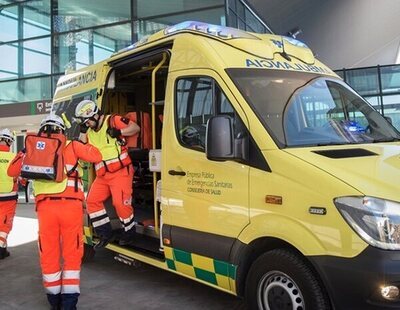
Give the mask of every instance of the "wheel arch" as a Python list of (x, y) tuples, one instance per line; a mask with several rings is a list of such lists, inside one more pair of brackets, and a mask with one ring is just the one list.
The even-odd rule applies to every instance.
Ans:
[[(232, 255), (234, 264), (237, 266), (236, 277), (236, 292), (239, 297), (244, 297), (246, 281), (252, 264), (263, 254), (269, 251), (277, 249), (283, 249), (290, 250), (303, 259), (306, 264), (310, 267), (321, 286), (327, 294), (329, 299), (331, 299), (328, 289), (319, 272), (317, 267), (304, 255), (295, 247), (289, 243), (281, 239), (274, 237), (261, 237), (254, 240), (250, 243), (246, 245), (238, 240), (234, 245), (231, 255)], [(332, 305), (332, 300), (330, 300), (330, 304)]]

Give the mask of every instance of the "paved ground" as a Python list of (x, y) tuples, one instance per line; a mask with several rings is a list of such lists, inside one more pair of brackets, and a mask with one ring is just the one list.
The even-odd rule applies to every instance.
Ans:
[[(91, 262), (83, 265), (81, 276), (81, 295), (78, 305), (78, 309), (117, 309), (121, 310), (136, 309), (222, 309), (240, 310), (245, 309), (243, 302), (237, 298), (201, 284), (151, 266), (145, 265), (135, 268), (116, 262), (113, 255), (110, 251), (103, 250), (97, 252), (95, 259)], [(10, 242), (17, 246), (10, 247), (11, 256), (4, 260), (0, 260), (0, 310), (25, 309), (33, 310), (48, 309), (47, 302), (41, 284), (41, 277), (35, 238), (35, 232), (37, 228), (34, 218), (34, 207), (30, 205), (19, 205), (13, 231), (10, 235)], [(18, 236), (27, 237), (31, 237), (20, 240)]]

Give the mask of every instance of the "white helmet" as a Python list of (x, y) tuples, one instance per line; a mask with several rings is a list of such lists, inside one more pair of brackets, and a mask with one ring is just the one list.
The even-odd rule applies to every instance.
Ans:
[(79, 122), (85, 122), (86, 120), (91, 118), (98, 113), (99, 113), (99, 110), (96, 104), (91, 100), (82, 100), (76, 107), (75, 112), (75, 116)]
[(63, 131), (65, 131), (65, 125), (63, 120), (60, 116), (53, 114), (49, 114), (49, 115), (45, 117), (42, 121), (40, 125), (40, 130), (44, 129), (45, 126), (53, 126), (62, 130)]
[(7, 128), (3, 128), (5, 129), (0, 130), (0, 140), (4, 140), (9, 143), (13, 143), (15, 139), (13, 133)]

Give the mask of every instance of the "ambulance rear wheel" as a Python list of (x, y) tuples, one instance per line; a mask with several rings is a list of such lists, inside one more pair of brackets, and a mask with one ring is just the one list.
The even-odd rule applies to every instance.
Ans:
[(262, 254), (254, 263), (250, 269), (246, 282), (246, 301), (250, 309), (256, 309), (271, 310), (275, 309), (290, 310), (326, 310), (331, 309), (329, 300), (323, 288), (316, 277), (313, 271), (299, 255), (290, 250), (278, 249)]
[(87, 263), (93, 260), (95, 255), (95, 252), (94, 247), (85, 243), (84, 244), (84, 250), (82, 258), (82, 264)]

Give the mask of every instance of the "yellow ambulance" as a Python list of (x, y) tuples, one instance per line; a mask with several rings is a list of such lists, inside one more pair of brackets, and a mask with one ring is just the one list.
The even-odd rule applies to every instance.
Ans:
[[(296, 39), (275, 35), (250, 33), (236, 29), (189, 21), (169, 27), (134, 44), (101, 62), (67, 74), (59, 79), (55, 93), (53, 109), (60, 116), (63, 112), (71, 121), (70, 136), (79, 136), (78, 125), (72, 121), (76, 105), (84, 99), (93, 99), (104, 113), (136, 113), (143, 136), (151, 134), (151, 146), (146, 148), (138, 143), (129, 149), (135, 170), (133, 203), (138, 236), (133, 246), (120, 246), (117, 239), (106, 247), (122, 262), (140, 261), (192, 279), (245, 299), (249, 309), (392, 309), (400, 307), (400, 135), (391, 123), (338, 77), (333, 71), (317, 60), (306, 45)], [(98, 240), (88, 219), (85, 228), (86, 258), (94, 252), (91, 248)], [(119, 221), (112, 207), (107, 207), (115, 231), (120, 230)]]

